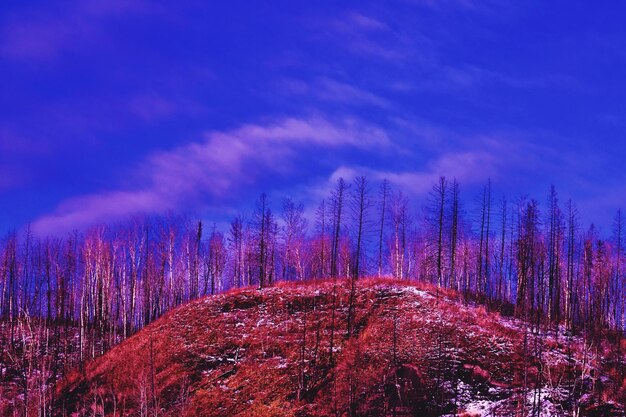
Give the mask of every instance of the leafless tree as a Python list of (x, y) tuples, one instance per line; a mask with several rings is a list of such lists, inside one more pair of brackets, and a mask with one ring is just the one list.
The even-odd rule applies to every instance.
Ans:
[(340, 240), (342, 229), (342, 219), (344, 202), (344, 198), (347, 186), (343, 178), (338, 178), (337, 185), (331, 196), (333, 220), (332, 224), (333, 232), (331, 263), (331, 276), (336, 277), (339, 271), (338, 264), (340, 249)]
[(304, 207), (302, 203), (296, 204), (289, 197), (283, 201), (283, 207), (282, 214), (283, 225), (281, 229), (283, 251), (282, 268), (282, 280), (291, 280), (296, 279), (300, 281), (304, 279), (303, 253), (307, 227), (307, 221), (304, 216)]
[(383, 272), (383, 245), (385, 226), (385, 215), (387, 211), (387, 202), (389, 195), (390, 191), (390, 187), (388, 179), (384, 179), (380, 186), (379, 195), (379, 202), (378, 206), (380, 219), (379, 225), (378, 254), (378, 276), (382, 276)]

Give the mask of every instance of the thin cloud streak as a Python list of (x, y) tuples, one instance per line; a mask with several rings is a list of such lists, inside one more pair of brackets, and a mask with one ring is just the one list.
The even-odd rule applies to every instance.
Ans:
[(114, 0), (106, 1), (88, 0), (71, 4), (63, 9), (63, 13), (52, 16), (46, 14), (26, 13), (10, 15), (4, 22), (3, 29), (0, 33), (0, 55), (7, 59), (22, 60), (45, 60), (54, 58), (60, 54), (77, 46), (87, 44), (95, 39), (101, 31), (100, 23), (106, 19), (116, 17), (125, 17), (129, 15), (146, 12), (149, 7), (142, 1)]
[(388, 109), (393, 106), (388, 100), (370, 91), (351, 84), (339, 81), (326, 77), (321, 77), (309, 82), (305, 82), (297, 80), (284, 80), (278, 83), (278, 88), (287, 95), (294, 95), (306, 97), (313, 97), (323, 101), (341, 103), (356, 107), (365, 105)]
[(288, 173), (291, 167), (278, 161), (287, 160), (292, 152), (313, 151), (317, 148), (328, 149), (350, 148), (359, 149), (385, 148), (390, 144), (389, 139), (384, 131), (355, 119), (346, 119), (336, 122), (314, 117), (309, 119), (287, 118), (274, 123), (246, 125), (232, 131), (208, 133), (204, 141), (190, 144), (171, 151), (154, 154), (138, 167), (133, 175), (136, 187), (126, 190), (108, 191), (77, 197), (63, 203), (50, 215), (43, 216), (33, 223), (32, 227), (35, 232), (42, 235), (63, 233), (75, 228), (79, 229), (95, 223), (104, 221), (111, 222), (139, 212), (150, 214), (185, 208), (199, 204), (201, 199), (223, 200), (230, 193), (235, 193), (239, 187), (256, 183), (271, 173)]

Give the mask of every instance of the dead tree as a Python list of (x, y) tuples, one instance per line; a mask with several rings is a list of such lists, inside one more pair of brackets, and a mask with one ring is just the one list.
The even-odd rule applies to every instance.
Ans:
[(237, 288), (241, 287), (243, 285), (243, 281), (245, 268), (244, 243), (244, 233), (243, 220), (241, 216), (237, 216), (230, 224), (229, 237), (229, 246), (231, 254), (232, 264), (232, 285)]
[(385, 224), (385, 216), (387, 208), (387, 201), (390, 189), (388, 180), (384, 179), (380, 186), (379, 195), (379, 212), (380, 218), (379, 229), (378, 252), (378, 260), (377, 264), (378, 268), (378, 276), (382, 276), (383, 270), (383, 244)]
[(267, 267), (268, 261), (268, 253), (269, 247), (268, 236), (270, 232), (270, 227), (271, 213), (268, 201), (267, 196), (264, 192), (258, 200), (255, 215), (256, 222), (257, 248), (258, 270), (258, 286), (260, 290), (265, 287), (267, 283), (268, 273)]
[(331, 276), (336, 277), (338, 274), (338, 267), (339, 247), (341, 231), (344, 199), (344, 195), (347, 187), (343, 178), (338, 178), (337, 185), (331, 196), (333, 213), (333, 236), (331, 262)]
[(282, 263), (282, 280), (303, 280), (304, 276), (302, 261), (307, 225), (307, 221), (304, 216), (304, 207), (302, 203), (296, 204), (289, 197), (283, 201), (282, 219), (283, 223), (281, 230), (283, 250)]
[(452, 182), (451, 193), (451, 210), (450, 233), (450, 273), (448, 285), (453, 288), (458, 289), (457, 268), (457, 254), (459, 230), (459, 213), (460, 209), (459, 194), (459, 185), (455, 177)]
[(443, 268), (443, 250), (444, 228), (444, 218), (445, 200), (447, 184), (446, 178), (442, 176), (434, 186), (431, 195), (434, 210), (436, 214), (436, 226), (435, 224), (437, 239), (436, 247), (437, 285), (438, 289), (444, 285)]
[(362, 275), (363, 265), (362, 261), (367, 235), (369, 231), (369, 225), (368, 216), (371, 205), (369, 198), (369, 190), (367, 178), (363, 176), (356, 178), (354, 182), (354, 191), (351, 204), (353, 221), (355, 229), (356, 239), (356, 245), (355, 249), (353, 278), (358, 279)]
[(326, 255), (329, 250), (329, 244), (327, 241), (327, 229), (328, 225), (327, 220), (327, 213), (326, 200), (323, 199), (317, 209), (315, 223), (319, 239), (318, 252), (316, 257), (319, 263), (317, 269), (317, 276), (324, 279), (328, 273), (327, 265), (330, 257)]
[(484, 187), (480, 198), (481, 202), (480, 211), (480, 228), (479, 251), (477, 259), (477, 283), (478, 287), (476, 289), (477, 293), (486, 299), (489, 299), (490, 263), (489, 242), (490, 230), (491, 208), (491, 180), (488, 180), (488, 184)]
[(393, 234), (391, 238), (391, 254), (392, 274), (394, 278), (401, 280), (405, 278), (406, 233), (408, 218), (408, 200), (401, 191), (392, 194), (389, 206), (389, 216), (392, 223), (393, 230)]

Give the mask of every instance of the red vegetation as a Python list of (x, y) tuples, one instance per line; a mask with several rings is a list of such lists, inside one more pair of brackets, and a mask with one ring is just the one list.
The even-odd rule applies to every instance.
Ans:
[[(265, 290), (244, 289), (198, 300), (174, 310), (71, 376), (58, 386), (56, 409), (59, 415), (268, 416), (378, 416), (481, 415), (481, 408), (491, 415), (515, 415), (533, 407), (533, 397), (538, 394), (538, 410), (548, 413), (553, 407), (568, 415), (578, 406), (582, 415), (603, 405), (606, 415), (622, 415), (618, 405), (610, 403), (624, 393), (623, 382), (604, 375), (598, 357), (578, 339), (568, 340), (545, 334), (540, 337), (524, 332), (522, 325), (479, 307), (464, 306), (455, 292), (442, 292), (384, 280), (360, 280), (354, 294), (354, 306), (351, 310), (349, 281), (326, 282), (299, 286), (282, 284)], [(529, 353), (541, 343), (542, 353), (537, 357)], [(352, 331), (348, 334), (348, 317), (351, 313)]]

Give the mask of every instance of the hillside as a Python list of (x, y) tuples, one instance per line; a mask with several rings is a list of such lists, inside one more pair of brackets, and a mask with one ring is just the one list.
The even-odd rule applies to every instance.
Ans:
[(350, 308), (351, 291), (346, 281), (299, 285), (283, 285), (262, 290), (246, 289), (197, 300), (170, 312), (86, 367), (84, 371), (71, 374), (57, 389), (55, 409), (59, 415), (294, 416), (352, 415), (356, 416), (503, 415), (569, 415), (578, 410), (582, 416), (623, 415), (621, 401), (625, 394), (620, 378), (610, 369), (605, 347), (583, 342), (582, 338), (533, 332), (521, 323), (475, 306), (465, 306), (454, 293), (377, 280), (362, 280), (354, 291), (353, 314)]

